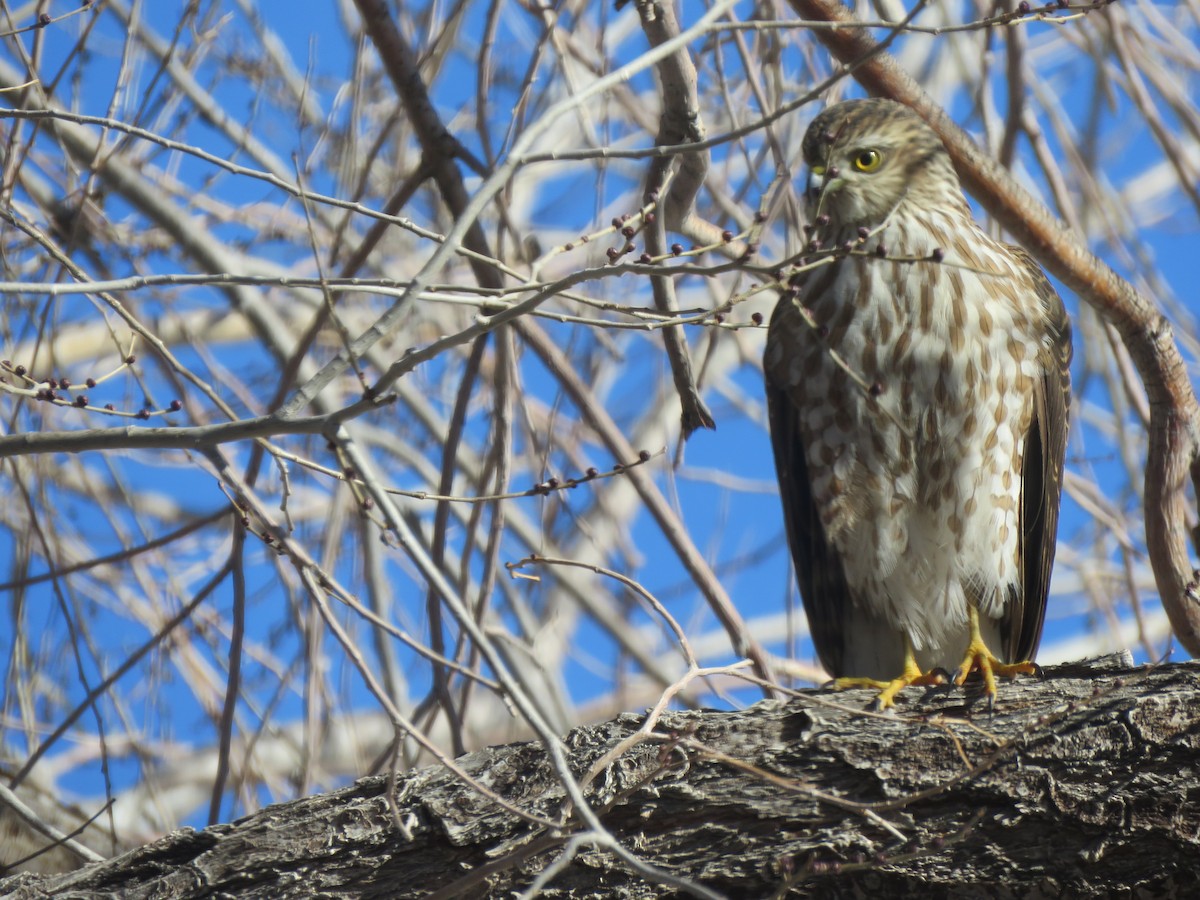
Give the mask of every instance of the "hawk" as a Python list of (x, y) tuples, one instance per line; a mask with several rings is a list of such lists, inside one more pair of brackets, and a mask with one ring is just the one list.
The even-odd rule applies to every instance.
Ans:
[(827, 108), (812, 123), (803, 139), (803, 156), (812, 173), (807, 198), (812, 229), (803, 283), (782, 296), (771, 318), (764, 359), (770, 426), (790, 548), (816, 651), (838, 687), (870, 686), (879, 691), (875, 705), (886, 709), (908, 684), (964, 683), (971, 671), (981, 672), (990, 704), (996, 696), (995, 677), (1037, 672), (1031, 660), (1040, 638), (1054, 556), (1069, 403), (1070, 326), (1061, 299), (1025, 250), (993, 239), (974, 221), (948, 154), (935, 132), (912, 110), (890, 100), (845, 101)]

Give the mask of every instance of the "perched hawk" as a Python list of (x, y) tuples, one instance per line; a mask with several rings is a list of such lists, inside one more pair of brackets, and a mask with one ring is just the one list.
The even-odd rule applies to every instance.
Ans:
[(1039, 642), (1054, 555), (1069, 402), (1070, 327), (1061, 300), (1034, 261), (1021, 248), (994, 241), (974, 222), (947, 152), (937, 135), (908, 107), (883, 99), (842, 102), (821, 112), (806, 132), (802, 152), (812, 174), (808, 199), (813, 230), (808, 262), (824, 262), (807, 272), (801, 285), (779, 301), (771, 320), (764, 360), (771, 432), (789, 542), (816, 651), (840, 687), (871, 685), (880, 691), (876, 705), (886, 709), (906, 685), (937, 683), (948, 676), (961, 685), (973, 669), (982, 672), (990, 702), (996, 694), (994, 676), (1033, 672), (1031, 658)]

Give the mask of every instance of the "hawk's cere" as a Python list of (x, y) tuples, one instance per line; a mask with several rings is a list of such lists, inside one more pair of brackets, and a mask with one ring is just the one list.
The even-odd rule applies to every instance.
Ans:
[(994, 676), (1028, 672), (1041, 632), (1055, 545), (1069, 402), (1070, 328), (1061, 300), (1038, 267), (1023, 249), (993, 240), (973, 220), (948, 154), (938, 137), (911, 109), (890, 101), (876, 99), (842, 102), (823, 111), (806, 131), (802, 152), (812, 174), (808, 198), (813, 231), (808, 262), (824, 261), (778, 303), (771, 322), (764, 359), (771, 431), (789, 541), (814, 642), (823, 666), (844, 685), (873, 684), (885, 708), (908, 683), (936, 683), (946, 669), (960, 685), (973, 668), (982, 671), (990, 698), (995, 696)]

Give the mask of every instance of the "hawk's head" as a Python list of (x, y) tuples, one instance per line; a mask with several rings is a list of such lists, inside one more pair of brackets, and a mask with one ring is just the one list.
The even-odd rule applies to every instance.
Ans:
[(803, 155), (811, 173), (808, 194), (810, 217), (826, 214), (835, 226), (878, 226), (902, 204), (910, 206), (909, 213), (925, 208), (944, 207), (949, 202), (967, 212), (956, 174), (942, 141), (916, 113), (897, 102), (881, 99), (850, 100), (828, 107), (810, 124), (803, 141)]

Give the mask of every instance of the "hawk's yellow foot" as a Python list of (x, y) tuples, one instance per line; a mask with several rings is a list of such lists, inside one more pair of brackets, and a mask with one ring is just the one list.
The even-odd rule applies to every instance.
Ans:
[(972, 671), (979, 671), (982, 676), (989, 707), (993, 706), (997, 693), (995, 675), (1011, 679), (1021, 674), (1032, 675), (1041, 675), (1041, 668), (1029, 660), (1012, 663), (1003, 663), (987, 646), (981, 634), (979, 623), (979, 614), (977, 608), (972, 604), (968, 611), (970, 631), (970, 641), (961, 663), (953, 678), (953, 683), (958, 686), (962, 686)]
[(885, 681), (863, 677), (840, 677), (829, 683), (836, 690), (843, 690), (859, 688), (870, 688), (880, 691), (873, 704), (877, 710), (885, 710), (894, 705), (895, 699), (901, 690), (910, 686), (934, 686), (946, 683), (949, 677), (941, 668), (923, 672), (917, 663), (910, 643), (906, 637), (905, 648), (904, 668), (901, 674), (889, 681)]

